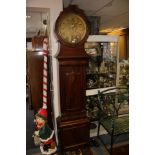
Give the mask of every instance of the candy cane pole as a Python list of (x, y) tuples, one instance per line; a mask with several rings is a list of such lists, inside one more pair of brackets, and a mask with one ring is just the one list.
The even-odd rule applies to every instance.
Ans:
[(34, 133), (34, 136), (33, 134), (35, 144), (39, 144), (40, 146), (41, 153), (44, 155), (51, 155), (51, 154), (56, 152), (57, 150), (56, 144), (54, 140), (54, 130), (51, 129), (47, 123), (47, 115), (48, 117), (47, 110), (47, 99), (48, 77), (48, 69), (47, 65), (48, 53), (48, 39), (46, 38), (44, 38), (43, 43), (43, 103), (42, 108), (40, 108), (38, 112), (35, 116), (35, 121), (37, 129)]
[(43, 109), (47, 109), (47, 91), (48, 77), (47, 79), (48, 75), (47, 61), (48, 57), (47, 59), (48, 53), (48, 38), (44, 38), (43, 43), (43, 56), (44, 56), (43, 60), (44, 58), (43, 63)]

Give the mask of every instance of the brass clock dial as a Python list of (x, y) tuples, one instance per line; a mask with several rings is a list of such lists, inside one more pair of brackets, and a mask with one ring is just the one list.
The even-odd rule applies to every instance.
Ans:
[(61, 18), (58, 24), (58, 34), (64, 42), (72, 44), (74, 44), (78, 43), (83, 40), (87, 32), (87, 26), (83, 18), (78, 15), (74, 13), (69, 13), (65, 15), (64, 18)]

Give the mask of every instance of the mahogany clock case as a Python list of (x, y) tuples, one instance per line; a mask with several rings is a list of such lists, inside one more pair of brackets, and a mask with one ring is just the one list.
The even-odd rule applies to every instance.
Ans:
[[(59, 76), (60, 98), (60, 106), (61, 114), (57, 119), (58, 129), (58, 133), (60, 145), (62, 152), (65, 150), (79, 148), (86, 146), (89, 142), (89, 130), (90, 122), (86, 115), (85, 105), (86, 101), (86, 68), (88, 64), (88, 56), (85, 51), (84, 47), (84, 43), (85, 43), (89, 34), (89, 25), (86, 17), (83, 11), (76, 6), (72, 5), (62, 11), (56, 21), (55, 28), (55, 32), (60, 43), (60, 49), (59, 53), (57, 57), (59, 64)], [(82, 20), (82, 21), (85, 26), (86, 30), (84, 32), (82, 39), (74, 42), (71, 42), (62, 37), (59, 32), (59, 28), (62, 28), (61, 26), (59, 27), (59, 22), (68, 18), (68, 15), (71, 15), (75, 14), (81, 18), (77, 18)]]

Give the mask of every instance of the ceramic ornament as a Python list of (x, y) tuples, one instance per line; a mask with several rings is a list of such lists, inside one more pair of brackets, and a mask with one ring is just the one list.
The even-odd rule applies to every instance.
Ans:
[(43, 53), (44, 57), (43, 68), (43, 104), (42, 109), (41, 107), (35, 116), (35, 119), (36, 129), (33, 136), (34, 138), (34, 142), (36, 145), (40, 145), (40, 149), (42, 154), (45, 155), (50, 155), (56, 152), (57, 150), (56, 144), (54, 140), (54, 130), (51, 129), (47, 123), (47, 116), (48, 118), (47, 109), (47, 91), (48, 77), (47, 79), (48, 71), (47, 65), (48, 47), (48, 40), (46, 37), (43, 42)]

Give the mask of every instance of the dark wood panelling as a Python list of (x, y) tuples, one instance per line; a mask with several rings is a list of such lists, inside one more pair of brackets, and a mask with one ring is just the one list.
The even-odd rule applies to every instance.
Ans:
[(30, 85), (31, 95), (32, 108), (33, 108), (36, 113), (38, 109), (42, 107), (42, 89), (43, 81), (42, 83), (43, 79), (43, 52), (39, 51), (41, 52), (33, 51), (27, 51), (27, 70), (28, 84)]

